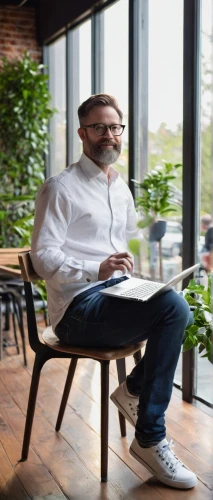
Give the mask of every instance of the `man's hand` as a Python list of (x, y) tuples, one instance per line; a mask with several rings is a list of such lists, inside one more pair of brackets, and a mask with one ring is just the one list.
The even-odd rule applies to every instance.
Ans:
[(125, 253), (116, 253), (112, 255), (107, 259), (101, 263), (99, 271), (98, 279), (99, 281), (103, 281), (109, 279), (115, 271), (119, 270), (123, 273), (125, 274), (128, 270), (130, 273), (133, 269), (133, 261), (132, 256), (127, 252), (123, 252)]

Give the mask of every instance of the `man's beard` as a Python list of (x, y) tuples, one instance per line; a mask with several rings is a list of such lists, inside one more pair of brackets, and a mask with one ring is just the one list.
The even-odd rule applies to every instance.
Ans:
[[(87, 137), (87, 140), (90, 151), (91, 158), (92, 158), (99, 163), (103, 164), (104, 165), (109, 165), (115, 163), (120, 154), (121, 150), (121, 145), (116, 143), (115, 145), (111, 140), (103, 140), (100, 144), (96, 144), (92, 143)], [(107, 148), (102, 148), (101, 145), (104, 144), (108, 144), (112, 146), (114, 147), (109, 149)]]

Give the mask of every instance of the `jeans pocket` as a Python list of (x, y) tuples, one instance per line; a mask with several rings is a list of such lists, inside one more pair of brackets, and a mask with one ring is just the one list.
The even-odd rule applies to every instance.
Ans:
[(79, 346), (84, 342), (84, 337), (85, 323), (84, 321), (70, 315), (68, 319), (62, 319), (56, 327), (55, 332), (60, 341), (68, 345), (72, 345)]

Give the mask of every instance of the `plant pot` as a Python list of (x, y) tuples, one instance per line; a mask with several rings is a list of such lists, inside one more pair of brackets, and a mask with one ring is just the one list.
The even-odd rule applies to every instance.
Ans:
[(165, 234), (166, 230), (166, 221), (164, 220), (158, 220), (151, 225), (149, 235), (149, 241), (155, 241), (157, 242), (161, 240)]

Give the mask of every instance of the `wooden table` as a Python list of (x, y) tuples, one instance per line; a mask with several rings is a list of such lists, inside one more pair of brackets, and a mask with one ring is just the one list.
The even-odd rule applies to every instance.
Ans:
[(18, 255), (18, 254), (25, 250), (27, 251), (31, 249), (28, 247), (24, 247), (26, 248), (0, 248), (0, 266), (19, 266)]

